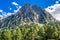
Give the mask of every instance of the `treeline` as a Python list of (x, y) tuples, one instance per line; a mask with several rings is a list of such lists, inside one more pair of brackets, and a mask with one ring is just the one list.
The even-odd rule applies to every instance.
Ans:
[(52, 25), (54, 26), (50, 25), (47, 24), (43, 26), (39, 26), (35, 24), (31, 24), (29, 25), (28, 24), (24, 25), (21, 29), (21, 27), (17, 27), (12, 30), (7, 29), (9, 28), (1, 30), (0, 31), (0, 40), (60, 40), (60, 27), (57, 25)]

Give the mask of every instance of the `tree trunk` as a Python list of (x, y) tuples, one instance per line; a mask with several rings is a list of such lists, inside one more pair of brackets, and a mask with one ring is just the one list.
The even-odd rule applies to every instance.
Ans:
[(32, 34), (32, 40), (36, 39), (34, 38), (34, 34)]

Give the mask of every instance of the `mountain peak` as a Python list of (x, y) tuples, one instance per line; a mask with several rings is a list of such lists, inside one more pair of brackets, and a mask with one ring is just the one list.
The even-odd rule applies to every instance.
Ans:
[(27, 3), (23, 6), (31, 6), (29, 5), (31, 4)]
[(32, 6), (29, 4), (25, 4), (25, 5), (21, 7), (19, 11), (15, 14), (8, 17), (2, 20), (1, 24), (0, 22), (1, 25), (0, 26), (3, 27), (7, 27), (8, 26), (9, 27), (21, 24), (27, 23), (31, 22), (29, 23), (33, 22), (34, 23), (45, 24), (51, 21), (55, 22), (55, 20), (52, 15), (51, 15), (47, 12), (42, 9), (42, 8), (35, 5), (36, 6)]
[(28, 8), (31, 6), (31, 5), (27, 3), (28, 4), (26, 4), (23, 6), (21, 7)]

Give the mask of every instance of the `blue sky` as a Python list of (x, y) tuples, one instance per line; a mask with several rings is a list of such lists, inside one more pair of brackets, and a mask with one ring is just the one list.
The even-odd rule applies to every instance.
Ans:
[(26, 5), (24, 4), (28, 3), (32, 5), (36, 5), (41, 7), (42, 8), (43, 8), (48, 12), (54, 16), (52, 17), (54, 17), (58, 20), (60, 21), (60, 0), (0, 0), (0, 17), (4, 17), (9, 16), (12, 14), (13, 14), (19, 10), (20, 7), (21, 9), (21, 6)]
[[(0, 0), (0, 9), (2, 9), (4, 11), (9, 12), (7, 11), (12, 12), (13, 12), (13, 10), (17, 9), (15, 5), (12, 4), (12, 2), (15, 2), (21, 6), (22, 6), (27, 3), (30, 3), (31, 5), (35, 5), (39, 6), (43, 8), (45, 8), (51, 5), (56, 4), (54, 3), (58, 0)], [(8, 8), (12, 8), (12, 10), (11, 10)]]

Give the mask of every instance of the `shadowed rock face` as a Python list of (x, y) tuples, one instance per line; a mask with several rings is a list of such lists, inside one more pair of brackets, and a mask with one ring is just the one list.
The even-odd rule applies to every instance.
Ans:
[(25, 23), (31, 22), (43, 24), (47, 24), (46, 23), (51, 21), (54, 22), (56, 21), (50, 14), (43, 9), (35, 5), (31, 6), (30, 4), (25, 4), (27, 5), (21, 6), (23, 7), (18, 10), (20, 11), (17, 11), (17, 13), (13, 15), (9, 16), (6, 18), (2, 19), (0, 23), (0, 27), (11, 27), (16, 25), (20, 25), (22, 23), (27, 22)]

